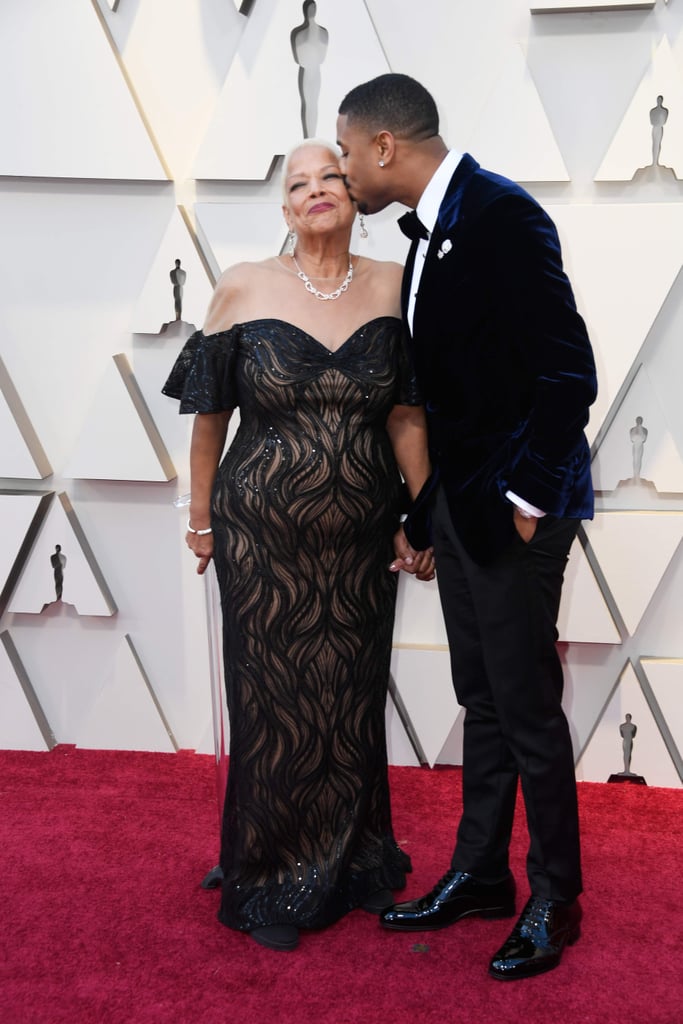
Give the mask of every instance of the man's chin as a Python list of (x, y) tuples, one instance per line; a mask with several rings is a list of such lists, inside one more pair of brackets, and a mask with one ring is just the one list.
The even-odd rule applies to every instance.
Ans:
[(371, 212), (366, 202), (356, 200), (356, 203), (359, 213), (366, 215), (370, 214)]
[(345, 183), (348, 195), (352, 202), (356, 205), (358, 212), (365, 214), (369, 212), (366, 205), (363, 201), (358, 199), (356, 195), (349, 186), (348, 183)]
[(358, 212), (365, 215), (370, 215), (377, 212), (383, 208), (381, 205), (375, 205), (367, 201), (360, 199), (349, 189), (348, 192), (349, 196), (356, 205)]

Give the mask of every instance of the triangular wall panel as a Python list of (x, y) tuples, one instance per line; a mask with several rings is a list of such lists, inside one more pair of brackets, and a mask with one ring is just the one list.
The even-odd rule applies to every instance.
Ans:
[(399, 575), (397, 602), (394, 629), (394, 642), (398, 644), (416, 644), (434, 647), (446, 646), (448, 642), (439, 596), (437, 580), (424, 582), (402, 571)]
[(215, 755), (215, 742), (213, 721), (210, 713), (207, 713), (204, 727), (195, 743), (195, 752), (199, 754)]
[[(563, 707), (569, 723), (575, 761), (579, 760), (584, 749), (589, 741), (623, 669), (623, 656), (619, 648), (608, 648), (601, 644), (580, 643), (560, 646), (560, 654), (564, 676)], [(604, 777), (601, 772), (595, 781), (603, 781)]]
[(675, 787), (680, 787), (680, 780), (649, 706), (644, 696), (630, 662), (626, 667), (577, 765), (577, 778), (606, 782), (611, 774), (618, 774), (624, 771), (622, 744), (619, 727), (625, 720), (625, 714), (629, 713), (638, 730), (634, 739), (630, 771), (644, 777), (648, 785)]
[(463, 733), (465, 714), (465, 709), (460, 709), (458, 715), (444, 744), (437, 758), (437, 764), (460, 765), (463, 763)]
[(393, 701), (389, 698), (386, 703), (385, 716), (385, 725), (387, 741), (388, 764), (418, 767), (420, 763), (397, 708)]
[(588, 562), (582, 545), (577, 537), (572, 546), (565, 574), (557, 626), (560, 640), (566, 642), (620, 644), (621, 637), (607, 606), (599, 585)]
[[(244, 261), (250, 262), (263, 260), (274, 255), (280, 251), (285, 240), (287, 231), (282, 212), (282, 203), (200, 203), (195, 206), (198, 236), (216, 277), (233, 264)], [(198, 322), (203, 323), (203, 316)]]
[(165, 481), (173, 479), (176, 475), (170, 456), (156, 427), (125, 355), (120, 354), (113, 357), (98, 388), (76, 444), (63, 474), (68, 477), (90, 479)]
[(21, 492), (2, 491), (0, 495), (0, 529), (4, 540), (0, 548), (0, 616), (4, 613), (7, 603), (49, 507), (53, 493)]
[[(62, 492), (58, 501), (53, 502), (27, 559), (19, 580), (8, 602), (7, 610), (12, 613), (40, 613), (45, 606), (59, 600), (74, 606), (80, 615), (109, 616), (116, 612), (116, 605), (67, 495)], [(62, 560), (61, 572), (57, 563)], [(57, 596), (61, 588), (61, 599)]]
[(588, 541), (596, 557), (628, 631), (633, 635), (683, 537), (683, 513), (667, 512), (629, 512), (611, 511), (597, 514), (594, 520), (585, 524)]
[(475, 132), (467, 142), (466, 148), (474, 154), (481, 165), (521, 182), (569, 181), (568, 173), (521, 47), (515, 47), (503, 64), (499, 77), (479, 116)]
[(624, 204), (605, 203), (592, 205), (548, 205), (547, 210), (558, 226), (566, 269), (575, 291), (579, 310), (586, 320), (595, 352), (599, 386), (597, 400), (591, 408), (588, 436), (591, 441), (595, 438), (642, 346), (681, 268), (683, 257), (680, 240), (683, 235), (683, 204)]
[(151, 264), (147, 278), (132, 314), (131, 332), (155, 335), (176, 318), (174, 290), (174, 283), (170, 275), (176, 271), (175, 260), (180, 259), (180, 269), (186, 274), (181, 296), (181, 318), (185, 323), (203, 324), (212, 293), (212, 285), (181, 211), (176, 208), (165, 232), (157, 253)]
[[(274, 157), (285, 153), (304, 133), (300, 114), (299, 69), (293, 54), (291, 32), (303, 24), (301, 0), (258, 0), (251, 10), (237, 53), (228, 74), (212, 121), (195, 161), (194, 176), (201, 179), (265, 179)], [(328, 32), (328, 44), (321, 66), (315, 129), (306, 133), (334, 140), (337, 111), (341, 98), (356, 84), (388, 71), (387, 61), (363, 0), (348, 0), (343, 4), (327, 0), (321, 0), (315, 6), (316, 24)], [(249, 139), (249, 145), (235, 144), (236, 140)]]
[(114, 658), (99, 682), (99, 691), (88, 714), (81, 723), (76, 736), (76, 746), (95, 749), (176, 751), (177, 747), (130, 639), (127, 635), (122, 640)]
[(222, 0), (127, 0), (119, 6), (119, 17), (107, 17), (107, 27), (125, 69), (133, 91), (171, 176), (178, 185), (192, 177), (191, 170), (197, 150), (210, 122), (214, 107), (246, 22), (229, 2)]
[(0, 476), (19, 479), (43, 479), (52, 473), (52, 469), (42, 446), (4, 364), (0, 357), (0, 437), (2, 441), (0, 448)]
[(395, 647), (392, 653), (392, 673), (409, 717), (427, 761), (431, 767), (435, 763), (446, 741), (457, 718), (460, 709), (455, 696), (451, 679), (450, 658), (448, 651), (425, 648)]
[(0, 636), (0, 706), (2, 710), (0, 717), (0, 749), (27, 750), (51, 750), (57, 742), (40, 704), (8, 631), (4, 631)]
[(642, 658), (641, 664), (658, 705), (663, 715), (679, 754), (683, 757), (683, 658)]
[[(179, 415), (179, 402), (161, 393), (161, 386), (168, 376), (181, 350), (195, 327), (184, 322), (173, 322), (166, 331), (158, 335), (136, 335), (133, 339), (133, 361), (135, 377), (155, 425), (171, 458), (180, 466), (186, 465), (190, 447), (190, 438), (193, 420), (191, 415)], [(236, 412), (231, 419), (230, 427), (234, 426), (231, 420), (239, 417)]]
[(75, 0), (33, 0), (29, 3), (0, 3), (0, 94), (7, 99), (0, 109), (0, 134), (12, 144), (0, 147), (0, 175), (84, 178), (162, 180), (166, 177), (92, 3)]
[[(609, 427), (592, 462), (592, 477), (596, 491), (613, 491), (619, 488), (626, 507), (638, 508), (638, 495), (644, 488), (662, 493), (683, 493), (683, 463), (655, 390), (645, 368), (641, 366)], [(640, 428), (646, 430), (645, 440), (640, 444), (640, 469), (637, 462), (635, 442), (643, 436)]]
[[(683, 82), (668, 41), (664, 36), (654, 54), (651, 65), (643, 77), (632, 101), (596, 175), (596, 181), (630, 180), (638, 174), (665, 174), (665, 167), (678, 178), (683, 177), (683, 126), (680, 119), (680, 112), (683, 107)], [(663, 107), (670, 111), (663, 128), (659, 157), (654, 153), (650, 112), (657, 107), (657, 97), (663, 96)], [(660, 166), (652, 166), (655, 159)]]

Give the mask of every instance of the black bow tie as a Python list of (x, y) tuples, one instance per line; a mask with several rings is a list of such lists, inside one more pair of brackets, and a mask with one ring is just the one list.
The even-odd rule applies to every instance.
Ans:
[(397, 222), (402, 232), (413, 241), (421, 239), (429, 239), (429, 232), (417, 215), (416, 211), (412, 210), (401, 216)]

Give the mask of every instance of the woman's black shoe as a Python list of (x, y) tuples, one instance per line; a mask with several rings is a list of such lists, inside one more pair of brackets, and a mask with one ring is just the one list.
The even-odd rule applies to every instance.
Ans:
[(361, 908), (366, 911), (373, 914), (379, 914), (386, 910), (394, 904), (394, 900), (393, 893), (388, 889), (380, 889), (369, 895), (361, 904)]
[(290, 951), (297, 947), (299, 939), (298, 929), (292, 925), (270, 925), (257, 928), (249, 932), (253, 940), (267, 948), (280, 951)]

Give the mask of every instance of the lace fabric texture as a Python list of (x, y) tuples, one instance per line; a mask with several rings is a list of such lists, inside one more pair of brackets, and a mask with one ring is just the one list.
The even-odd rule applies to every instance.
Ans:
[(418, 404), (419, 396), (406, 358), (400, 320), (385, 316), (362, 326), (334, 353), (299, 328), (279, 320), (252, 321), (207, 338), (198, 331), (186, 344), (163, 391), (181, 400), (181, 412), (214, 412), (240, 406), (240, 428), (219, 468), (212, 499), (212, 521), (224, 626), (224, 663), (231, 734), (229, 772), (223, 822), (221, 864), (224, 876), (220, 920), (241, 931), (282, 922), (315, 929), (331, 923), (380, 888), (402, 888), (411, 862), (397, 846), (392, 833), (387, 775), (385, 713), (397, 579), (386, 569), (393, 556), (392, 540), (398, 521), (401, 481), (384, 424), (394, 404)]

